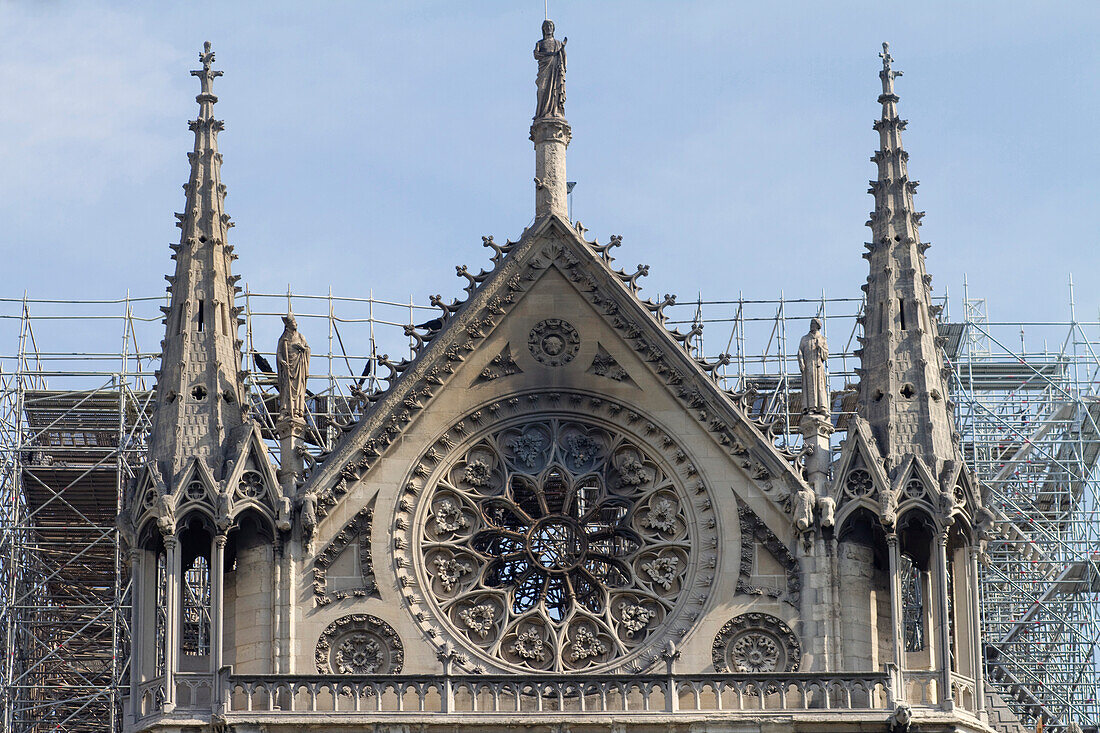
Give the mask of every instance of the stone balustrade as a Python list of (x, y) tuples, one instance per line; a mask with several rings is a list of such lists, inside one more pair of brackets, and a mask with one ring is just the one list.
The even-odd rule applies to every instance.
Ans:
[(638, 715), (811, 710), (893, 710), (893, 699), (886, 674), (767, 674), (637, 675), (541, 675), (528, 678), (490, 675), (399, 675), (380, 677), (315, 675), (290, 677), (277, 675), (228, 675), (223, 689), (224, 710), (228, 720), (241, 713), (253, 718), (255, 713), (279, 715), (289, 713), (327, 719), (334, 713), (364, 714), (402, 717), (438, 713), (468, 713), (477, 715), (540, 716), (549, 713), (632, 714)]

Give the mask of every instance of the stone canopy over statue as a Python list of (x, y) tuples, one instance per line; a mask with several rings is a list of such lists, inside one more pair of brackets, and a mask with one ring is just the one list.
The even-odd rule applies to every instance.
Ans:
[(799, 345), (797, 358), (802, 377), (803, 411), (810, 414), (829, 416), (830, 399), (825, 370), (825, 364), (828, 358), (828, 348), (826, 340), (821, 330), (822, 324), (818, 318), (812, 318), (809, 333), (802, 337)]
[(568, 38), (559, 41), (554, 38), (554, 23), (546, 19), (542, 26), (543, 38), (535, 45), (534, 56), (538, 63), (537, 86), (537, 105), (534, 119), (549, 117), (564, 118), (566, 57), (565, 48)]
[(303, 420), (305, 413), (306, 385), (309, 367), (310, 349), (302, 334), (298, 331), (296, 320), (292, 314), (283, 317), (285, 328), (278, 341), (277, 350), (277, 376), (279, 392), (279, 416), (284, 419)]

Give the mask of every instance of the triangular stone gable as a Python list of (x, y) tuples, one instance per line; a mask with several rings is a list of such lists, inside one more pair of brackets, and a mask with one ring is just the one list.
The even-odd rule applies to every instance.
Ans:
[[(231, 499), (229, 517), (235, 517), (247, 508), (254, 508), (274, 523), (280, 513), (287, 514), (289, 507), (282, 507), (281, 494), (277, 476), (267, 448), (261, 438), (258, 425), (250, 421), (238, 429), (235, 448), (230, 451), (226, 466), (226, 476), (223, 489)], [(245, 472), (259, 475), (260, 485), (253, 487), (253, 481), (245, 480)]]
[[(305, 489), (317, 497), (318, 514), (323, 517), (360, 477), (364, 476), (468, 359), (477, 360), (482, 344), (515, 305), (550, 267), (574, 286), (605, 323), (616, 341), (628, 348), (733, 459), (759, 485), (779, 510), (792, 490), (805, 485), (793, 462), (798, 460), (775, 447), (658, 319), (660, 307), (641, 302), (636, 295), (636, 277), (612, 270), (606, 248), (585, 241), (577, 231), (553, 215), (537, 221), (516, 244), (498, 247), (493, 270), (472, 275), (463, 266), (457, 269), (469, 282), (466, 302), (443, 307), (442, 326), (421, 339), (422, 345), (412, 363), (404, 364), (388, 388), (338, 446), (308, 478)], [(499, 346), (481, 356), (483, 370), (499, 353)], [(546, 314), (550, 319), (560, 315), (551, 304)], [(599, 341), (605, 349), (613, 337), (608, 334)], [(522, 353), (512, 340), (511, 354)]]
[[(861, 506), (877, 514), (881, 509), (878, 499), (882, 492), (891, 490), (891, 483), (876, 442), (871, 433), (869, 424), (857, 415), (849, 422), (849, 434), (843, 445), (840, 457), (834, 467), (834, 482), (831, 494), (836, 502), (837, 508), (836, 524), (839, 528), (847, 516)], [(870, 486), (863, 488), (848, 485), (850, 475), (857, 470), (866, 471), (870, 478)]]

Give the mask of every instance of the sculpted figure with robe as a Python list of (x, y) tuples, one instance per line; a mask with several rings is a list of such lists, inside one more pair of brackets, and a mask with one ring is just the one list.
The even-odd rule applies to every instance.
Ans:
[(824, 367), (828, 357), (828, 348), (826, 340), (821, 331), (822, 323), (818, 318), (812, 318), (810, 326), (810, 330), (800, 341), (797, 357), (802, 378), (803, 404), (803, 412), (829, 416), (830, 398)]
[(303, 419), (305, 414), (306, 386), (310, 355), (310, 349), (303, 336), (297, 329), (296, 319), (290, 314), (283, 317), (285, 328), (278, 341), (277, 350), (277, 376), (279, 392), (279, 400), (278, 404), (280, 417)]
[(560, 41), (554, 38), (554, 23), (547, 19), (542, 26), (543, 38), (535, 45), (534, 56), (538, 63), (537, 86), (537, 103), (535, 119), (546, 117), (564, 117), (566, 57), (565, 48), (567, 38)]

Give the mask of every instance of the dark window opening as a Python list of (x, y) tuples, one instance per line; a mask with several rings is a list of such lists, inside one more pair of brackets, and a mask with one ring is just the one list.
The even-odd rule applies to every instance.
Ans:
[(197, 331), (201, 334), (204, 330), (204, 310), (205, 300), (198, 300), (197, 317)]
[(915, 389), (912, 384), (907, 383), (902, 386), (900, 391), (902, 395), (907, 399), (911, 399), (915, 394)]
[(198, 385), (192, 389), (191, 393), (193, 398), (200, 401), (204, 399), (207, 394), (207, 390), (202, 385)]
[(901, 330), (908, 330), (909, 324), (906, 311), (905, 302), (901, 297), (898, 301), (900, 325)]
[(154, 626), (154, 664), (155, 676), (163, 675), (165, 671), (165, 653), (167, 618), (167, 584), (166, 557), (163, 551), (156, 554), (155, 580), (156, 600)]
[(922, 572), (911, 555), (901, 554), (899, 572), (900, 576), (903, 622), (903, 640), (905, 652), (920, 652), (925, 649), (924, 609), (924, 596), (922, 586)]

